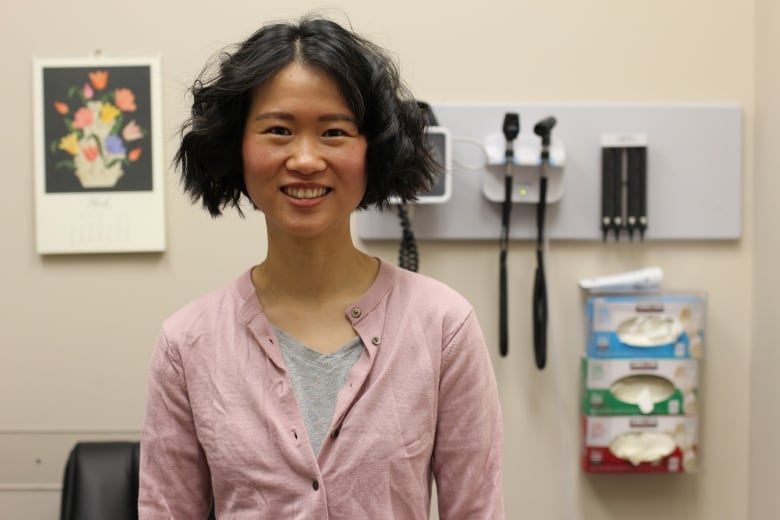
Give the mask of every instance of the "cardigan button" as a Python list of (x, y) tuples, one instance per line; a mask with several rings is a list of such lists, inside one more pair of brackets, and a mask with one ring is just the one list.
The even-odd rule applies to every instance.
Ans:
[(356, 307), (351, 310), (351, 316), (354, 318), (358, 318), (360, 317), (362, 313), (360, 309)]
[(316, 491), (319, 489), (319, 483), (317, 480), (313, 480), (312, 485), (312, 486), (315, 492)]

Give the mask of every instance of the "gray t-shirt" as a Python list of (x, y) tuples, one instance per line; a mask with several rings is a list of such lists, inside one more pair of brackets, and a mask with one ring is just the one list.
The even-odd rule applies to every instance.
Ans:
[(319, 452), (332, 420), (338, 394), (346, 382), (349, 371), (358, 360), (363, 350), (363, 344), (358, 336), (332, 354), (323, 354), (310, 349), (276, 327), (275, 329), (294, 392), (303, 417), (308, 436), (316, 457)]

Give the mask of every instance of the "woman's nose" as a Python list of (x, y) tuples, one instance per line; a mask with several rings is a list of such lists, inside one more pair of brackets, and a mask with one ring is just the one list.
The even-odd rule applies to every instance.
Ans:
[(308, 137), (300, 136), (295, 142), (291, 148), (291, 152), (286, 164), (289, 170), (298, 172), (304, 174), (311, 174), (325, 169), (326, 162), (322, 156), (320, 148), (315, 139)]

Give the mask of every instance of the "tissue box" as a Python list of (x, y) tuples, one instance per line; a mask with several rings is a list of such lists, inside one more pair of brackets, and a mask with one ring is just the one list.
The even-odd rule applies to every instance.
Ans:
[(698, 471), (698, 425), (696, 417), (643, 416), (639, 417), (624, 417), (583, 417), (583, 435), (582, 466), (584, 471), (591, 473), (688, 473)]
[(587, 338), (586, 352), (589, 357), (602, 358), (703, 358), (705, 299), (701, 294), (660, 294), (638, 294), (589, 297), (586, 302)]
[(582, 396), (583, 414), (591, 415), (697, 415), (698, 380), (698, 361), (690, 359), (669, 359), (655, 358), (633, 359), (601, 359), (584, 357), (582, 361)]

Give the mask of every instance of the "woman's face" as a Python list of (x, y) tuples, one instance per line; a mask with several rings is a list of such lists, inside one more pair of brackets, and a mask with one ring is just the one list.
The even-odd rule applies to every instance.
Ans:
[(344, 233), (349, 236), (349, 216), (362, 199), (366, 189), (365, 159), (367, 144), (365, 137), (358, 132), (357, 122), (337, 84), (326, 72), (297, 63), (291, 63), (254, 90), (245, 126), (242, 145), (244, 177), (248, 193), (255, 205), (265, 214), (269, 233), (309, 238)]

